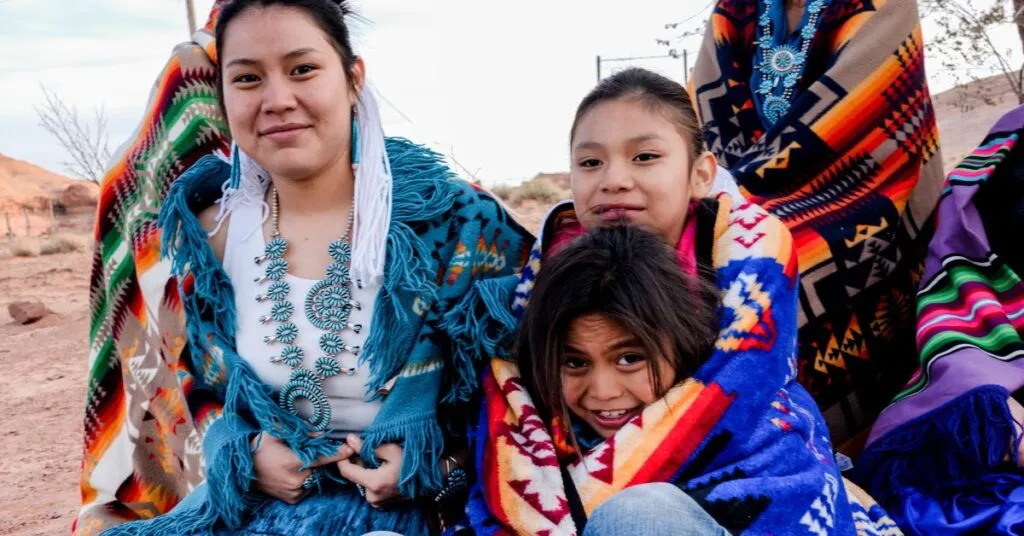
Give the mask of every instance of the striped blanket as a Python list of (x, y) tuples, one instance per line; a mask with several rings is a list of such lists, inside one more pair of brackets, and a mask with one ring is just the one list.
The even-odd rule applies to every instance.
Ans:
[[(697, 212), (697, 255), (713, 266), (722, 295), (721, 330), (712, 355), (692, 377), (679, 384), (611, 438), (576, 457), (566, 443), (559, 424), (543, 422), (521, 380), (515, 363), (495, 358), (484, 375), (484, 405), (475, 431), (475, 463), (479, 480), (472, 491), (468, 513), (477, 534), (577, 534), (559, 467), (565, 463), (587, 515), (619, 490), (644, 482), (671, 482), (681, 487), (732, 534), (900, 534), (891, 520), (866, 494), (842, 478), (831, 453), (828, 432), (811, 396), (796, 382), (796, 259), (791, 235), (779, 221), (751, 202), (734, 206), (724, 193)], [(515, 293), (514, 312), (521, 317), (547, 247), (545, 237), (555, 236), (561, 226), (574, 224), (570, 203), (552, 209)]]
[(941, 188), (941, 167), (936, 124), (925, 75), (921, 30), (915, 2), (903, 0), (831, 0), (826, 2), (788, 113), (769, 127), (760, 114), (752, 90), (756, 30), (768, 0), (717, 0), (693, 75), (694, 93), (710, 148), (735, 177), (744, 195), (783, 221), (793, 235), (800, 268), (799, 323), (799, 379), (824, 409), (835, 440), (842, 441), (869, 425), (913, 371), (913, 295), (930, 232), (928, 222)]
[(168, 274), (166, 266), (160, 267), (160, 246), (157, 217), (171, 182), (205, 154), (229, 152), (230, 138), (216, 98), (211, 17), (208, 27), (195, 34), (195, 42), (179, 45), (157, 79), (139, 127), (124, 146), (102, 182), (95, 233), (96, 240), (90, 289), (91, 313), (89, 371), (84, 429), (84, 443), (80, 486), (82, 506), (72, 530), (75, 535), (92, 535), (127, 520), (147, 518), (170, 510), (203, 479), (201, 440), (176, 372), (185, 366), (181, 357), (187, 341), (181, 301), (163, 299)]
[(1021, 234), (1024, 229), (1024, 157), (1019, 141), (1024, 132), (1024, 107), (1014, 110), (998, 122), (979, 147), (949, 174), (938, 210), (937, 231), (930, 248), (924, 279), (917, 298), (920, 368), (892, 404), (881, 414), (857, 468), (859, 477), (876, 493), (909, 534), (1020, 534), (1024, 527), (1024, 476), (1016, 465), (1003, 463), (1016, 457), (1010, 446), (1021, 438), (1007, 407), (1007, 399), (1024, 387), (1024, 272)]

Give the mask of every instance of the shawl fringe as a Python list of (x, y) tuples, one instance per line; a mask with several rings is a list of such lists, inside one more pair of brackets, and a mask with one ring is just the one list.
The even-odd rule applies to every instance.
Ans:
[(915, 488), (930, 496), (941, 495), (941, 490), (956, 487), (964, 481), (972, 480), (1010, 460), (1017, 462), (1017, 450), (1010, 447), (1019, 443), (1021, 438), (1007, 404), (1008, 390), (1002, 387), (988, 385), (969, 391), (940, 407), (892, 431), (869, 446), (860, 456), (854, 470), (855, 479), (866, 484), (882, 505), (887, 505), (898, 496), (901, 490)]

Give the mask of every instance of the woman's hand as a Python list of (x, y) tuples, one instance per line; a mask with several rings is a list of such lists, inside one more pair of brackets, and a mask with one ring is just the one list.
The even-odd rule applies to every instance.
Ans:
[(318, 459), (311, 469), (301, 470), (302, 463), (287, 444), (265, 432), (261, 432), (262, 436), (258, 447), (253, 454), (255, 485), (256, 489), (270, 496), (290, 504), (298, 504), (311, 490), (303, 487), (303, 483), (315, 467), (335, 463), (344, 458), (346, 453), (351, 452), (344, 444), (335, 455)]
[(363, 445), (363, 440), (355, 435), (349, 435), (346, 440), (346, 445), (342, 447), (342, 455), (347, 445), (349, 456), (345, 456), (337, 464), (341, 476), (358, 485), (362, 486), (365, 491), (365, 499), (375, 508), (380, 508), (401, 499), (398, 488), (402, 464), (403, 448), (396, 444), (383, 444), (375, 450), (375, 454), (381, 465), (375, 469), (365, 468), (357, 456)]

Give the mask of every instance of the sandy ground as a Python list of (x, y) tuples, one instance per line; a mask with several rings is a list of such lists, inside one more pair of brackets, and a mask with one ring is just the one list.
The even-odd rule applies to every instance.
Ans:
[[(0, 371), (0, 454), (0, 535), (47, 535), (67, 533), (79, 504), (78, 485), (87, 359), (89, 253), (66, 254), (24, 259), (5, 257), (3, 242), (0, 238)], [(1007, 102), (997, 108), (981, 106), (966, 114), (954, 112), (950, 99), (937, 98), (937, 104), (947, 169), (977, 143), (995, 120), (1014, 104)], [(21, 299), (39, 299), (55, 313), (34, 325), (15, 326), (7, 312), (7, 304)], [(534, 201), (514, 209), (521, 223), (535, 231), (547, 207)], [(83, 232), (90, 228), (87, 222), (78, 221), (66, 227)]]
[[(0, 362), (0, 416), (0, 534), (47, 535), (67, 533), (79, 502), (78, 488), (87, 356), (89, 253), (73, 253), (41, 257), (0, 260)], [(23, 299), (38, 299), (55, 313), (38, 322), (27, 326), (14, 325), (7, 311), (7, 303)]]
[[(1001, 116), (1018, 105), (1016, 99), (1005, 77), (996, 76), (972, 83), (972, 91), (965, 97), (957, 89), (934, 96), (933, 101), (936, 111), (942, 148), (944, 166), (947, 172), (956, 165), (972, 150), (977, 147), (994, 124)], [(994, 105), (986, 104), (978, 95), (987, 95)]]

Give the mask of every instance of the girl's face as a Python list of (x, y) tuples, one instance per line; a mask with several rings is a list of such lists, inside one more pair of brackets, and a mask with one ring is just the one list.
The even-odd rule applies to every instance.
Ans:
[(562, 393), (570, 411), (585, 422), (603, 438), (610, 438), (645, 407), (657, 399), (649, 366), (659, 367), (661, 393), (673, 385), (675, 374), (665, 356), (650, 356), (638, 339), (624, 329), (617, 321), (598, 313), (577, 317), (570, 325), (566, 338), (566, 346), (562, 351), (561, 378)]
[(328, 37), (308, 14), (298, 9), (273, 5), (265, 8), (252, 8), (239, 15), (226, 30), (221, 54), (223, 99), (232, 136), (240, 148), (277, 178), (300, 180), (321, 174), (348, 162), (351, 136), (351, 110), (357, 96), (353, 87), (362, 87), (364, 68), (361, 60), (354, 62), (351, 85), (339, 54)]
[(708, 196), (716, 171), (715, 159), (711, 154), (689, 155), (689, 144), (677, 124), (670, 120), (666, 112), (656, 110), (636, 98), (622, 98), (597, 104), (582, 116), (576, 127), (571, 152), (571, 185), (576, 212), (584, 227), (588, 228), (625, 221), (652, 230), (673, 246), (680, 240), (690, 201)]

